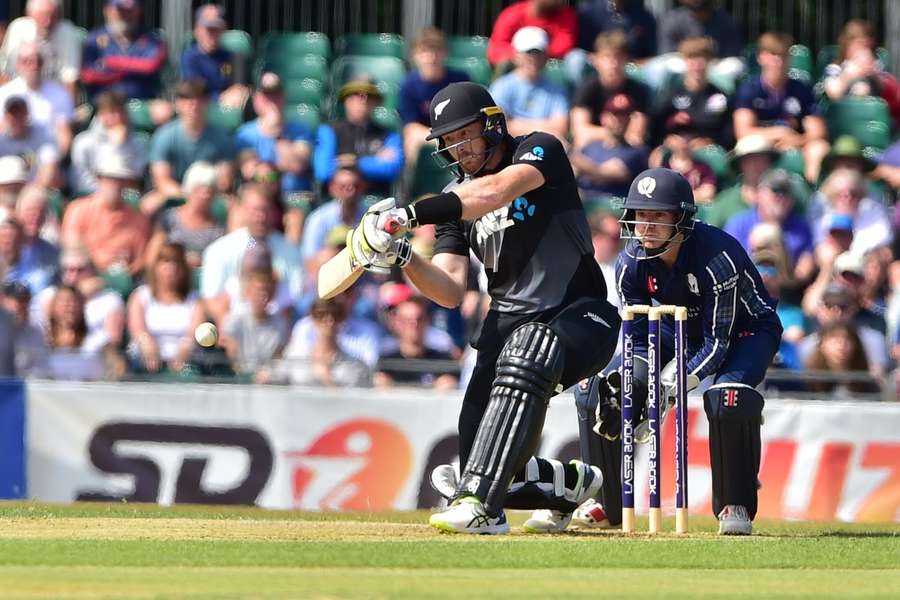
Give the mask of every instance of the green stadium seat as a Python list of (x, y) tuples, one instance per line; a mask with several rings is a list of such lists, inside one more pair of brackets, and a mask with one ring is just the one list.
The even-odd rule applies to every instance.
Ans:
[(789, 64), (789, 77), (808, 83), (812, 83), (814, 72), (814, 63), (812, 54), (809, 48), (801, 44), (793, 44), (789, 51), (790, 55)]
[(282, 112), (286, 119), (301, 122), (315, 132), (321, 122), (321, 110), (318, 105), (302, 104), (292, 104), (285, 106)]
[(243, 122), (243, 110), (235, 108), (223, 108), (219, 103), (211, 103), (208, 109), (207, 114), (208, 122), (213, 125), (222, 128), (233, 134)]
[(730, 176), (728, 153), (722, 146), (712, 144), (699, 149), (693, 152), (694, 157), (708, 165), (713, 171), (717, 177), (721, 182)]
[(406, 45), (403, 37), (397, 34), (383, 33), (356, 33), (343, 36), (337, 40), (335, 47), (337, 56), (355, 55), (377, 57), (393, 57), (403, 60), (406, 56)]
[(436, 194), (441, 192), (445, 186), (454, 179), (453, 171), (442, 167), (439, 162), (439, 158), (432, 155), (436, 148), (434, 144), (425, 144), (420, 148), (410, 184), (410, 198), (416, 199), (426, 194)]
[(109, 270), (102, 273), (101, 276), (105, 283), (106, 287), (118, 293), (124, 299), (126, 300), (135, 287), (135, 282), (131, 275), (126, 270)]
[(301, 79), (291, 79), (287, 80), (282, 83), (286, 103), (291, 104), (300, 104), (321, 105), (326, 95), (326, 86), (322, 81), (310, 78), (305, 78)]
[(253, 52), (253, 44), (251, 36), (246, 31), (240, 30), (228, 30), (222, 33), (220, 44), (224, 49), (241, 56), (247, 57), (251, 57)]
[(223, 226), (227, 225), (228, 220), (229, 204), (227, 198), (222, 194), (217, 194), (214, 199), (210, 209), (210, 213), (215, 222)]
[(155, 127), (150, 114), (150, 105), (148, 101), (136, 99), (131, 99), (126, 103), (126, 108), (131, 126), (134, 130), (146, 132), (153, 132)]
[(889, 146), (891, 141), (890, 128), (885, 122), (874, 121), (867, 121), (857, 125), (854, 130), (856, 135), (863, 146), (868, 148), (872, 148), (883, 151)]
[(802, 152), (797, 149), (788, 149), (782, 153), (776, 165), (777, 167), (800, 176), (805, 176), (805, 161)]
[(301, 32), (297, 33), (287, 32), (272, 32), (263, 36), (259, 48), (259, 55), (265, 60), (272, 59), (277, 61), (282, 57), (289, 59), (307, 55), (315, 55), (321, 57), (327, 62), (331, 60), (331, 44), (327, 35), (319, 32)]
[(332, 89), (337, 90), (346, 82), (359, 77), (367, 76), (371, 78), (377, 83), (385, 83), (400, 86), (406, 74), (406, 67), (404, 62), (398, 58), (387, 56), (345, 56), (336, 60), (332, 68)]
[(472, 81), (487, 86), (491, 82), (492, 70), (487, 60), (483, 58), (469, 57), (451, 57), (447, 58), (447, 66), (462, 71), (466, 73)]
[(563, 87), (567, 93), (571, 90), (571, 81), (570, 81), (563, 61), (555, 59), (549, 59), (546, 64), (543, 71), (543, 77), (547, 80), (555, 83)]
[(258, 69), (257, 78), (265, 71), (271, 71), (276, 73), (284, 80), (299, 80), (308, 78), (327, 83), (329, 78), (329, 64), (323, 57), (315, 55), (305, 55), (300, 57), (281, 57), (277, 60), (269, 59), (261, 63), (262, 67)]
[(401, 119), (397, 110), (383, 106), (379, 106), (374, 109), (372, 116), (372, 121), (384, 128), (396, 132), (400, 130), (401, 126)]
[[(874, 132), (875, 137), (880, 140), (880, 133), (875, 133), (877, 129), (868, 124), (872, 122), (880, 123), (889, 128), (890, 116), (887, 104), (881, 98), (868, 97), (846, 98), (830, 103), (825, 112), (825, 116), (832, 141), (841, 135), (848, 134), (861, 140), (865, 137), (872, 137)], [(864, 143), (864, 145), (874, 145)]]
[(486, 55), (488, 43), (488, 38), (481, 36), (452, 36), (447, 39), (448, 53), (448, 57), (457, 59), (468, 58), (473, 58), (486, 60)]
[(625, 73), (628, 78), (641, 83), (647, 83), (641, 66), (636, 63), (630, 62), (625, 65)]

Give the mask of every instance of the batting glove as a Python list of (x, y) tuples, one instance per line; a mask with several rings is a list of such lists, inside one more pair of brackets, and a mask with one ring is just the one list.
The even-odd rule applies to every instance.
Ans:
[(390, 274), (390, 265), (381, 264), (384, 260), (380, 261), (380, 254), (369, 246), (362, 231), (361, 226), (347, 233), (347, 247), (351, 255), (353, 262), (365, 270), (371, 272), (382, 274)]
[(365, 214), (360, 225), (369, 247), (378, 252), (386, 252), (392, 241), (400, 237), (408, 230), (417, 226), (414, 209), (410, 206), (398, 209), (395, 198), (387, 198), (372, 205)]

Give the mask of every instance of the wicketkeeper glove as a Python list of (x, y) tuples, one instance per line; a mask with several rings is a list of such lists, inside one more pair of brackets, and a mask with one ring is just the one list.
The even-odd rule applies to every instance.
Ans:
[(617, 370), (610, 373), (600, 381), (598, 392), (598, 402), (595, 413), (596, 422), (593, 428), (594, 432), (610, 441), (614, 441), (618, 439), (621, 433), (621, 408), (620, 404), (621, 382), (621, 373)]
[[(660, 382), (663, 388), (663, 398), (675, 398), (677, 393), (676, 384), (676, 359), (671, 359), (660, 373)], [(697, 388), (700, 382), (698, 376), (691, 374), (687, 374), (686, 381), (687, 393)]]

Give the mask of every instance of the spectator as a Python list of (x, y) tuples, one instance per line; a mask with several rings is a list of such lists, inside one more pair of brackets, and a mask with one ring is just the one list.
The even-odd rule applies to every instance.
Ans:
[(202, 252), (213, 242), (225, 234), (225, 228), (211, 215), (211, 208), (215, 199), (216, 169), (210, 162), (197, 161), (186, 172), (182, 186), (187, 201), (182, 205), (165, 210), (160, 217), (147, 248), (147, 263), (154, 263), (161, 247), (167, 242), (180, 244), (185, 250), (187, 264), (192, 269), (200, 268), (202, 261)]
[(679, 54), (685, 62), (684, 78), (675, 78), (656, 98), (650, 110), (651, 121), (654, 125), (652, 135), (655, 144), (664, 140), (665, 135), (678, 131), (691, 136), (691, 149), (698, 149), (711, 144), (716, 144), (728, 148), (732, 146), (733, 132), (731, 119), (733, 107), (727, 95), (720, 88), (709, 82), (707, 75), (709, 64), (714, 54), (713, 41), (707, 37), (688, 37), (679, 44)]
[(175, 243), (165, 243), (159, 251), (156, 261), (148, 265), (146, 277), (147, 283), (137, 288), (128, 299), (128, 332), (132, 341), (128, 351), (134, 369), (140, 372), (154, 373), (164, 369), (179, 371), (192, 351), (194, 329), (205, 320), (202, 303), (198, 301), (197, 294), (190, 289), (190, 270), (186, 261), (184, 247)]
[(60, 154), (64, 156), (68, 154), (73, 136), (72, 126), (75, 116), (73, 98), (62, 85), (54, 80), (44, 79), (42, 75), (42, 57), (37, 43), (26, 43), (19, 48), (15, 64), (17, 77), (0, 88), (0, 103), (13, 96), (22, 96), (28, 104), (30, 120), (33, 125), (41, 126), (53, 134)]
[(868, 196), (864, 177), (857, 171), (842, 168), (832, 171), (824, 181), (814, 201), (811, 213), (817, 235), (820, 240), (824, 233), (825, 214), (834, 213), (850, 216), (853, 221), (853, 242), (850, 249), (860, 256), (871, 248), (891, 245), (893, 235), (890, 220), (884, 205)]
[[(161, 97), (161, 75), (168, 59), (165, 42), (156, 31), (144, 29), (141, 20), (142, 12), (140, 0), (106, 0), (104, 11), (105, 25), (90, 32), (84, 43), (80, 81), (86, 86), (91, 99), (104, 90), (118, 91), (130, 99), (152, 100)], [(172, 115), (171, 105), (161, 100), (153, 100), (149, 107), (153, 122), (158, 125), (170, 119)]]
[(243, 219), (244, 226), (229, 233), (209, 245), (203, 253), (201, 282), (200, 286), (201, 296), (205, 301), (226, 291), (226, 282), (231, 278), (239, 276), (242, 258), (249, 247), (263, 241), (271, 252), (273, 267), (280, 280), (285, 282), (293, 299), (302, 296), (303, 272), (299, 248), (288, 242), (282, 234), (271, 229), (271, 213), (273, 209), (270, 201), (258, 184), (248, 183), (241, 188), (239, 209)]
[(304, 264), (308, 264), (323, 247), (330, 232), (340, 224), (353, 228), (359, 223), (367, 208), (362, 202), (365, 186), (359, 171), (354, 166), (342, 166), (336, 170), (328, 185), (328, 192), (330, 199), (313, 211), (307, 219), (303, 234), (302, 253)]
[(629, 115), (624, 137), (630, 146), (640, 146), (644, 144), (647, 133), (648, 121), (646, 115), (649, 109), (650, 93), (646, 86), (625, 76), (625, 65), (628, 59), (627, 50), (627, 43), (623, 33), (616, 31), (598, 35), (595, 45), (595, 50), (591, 60), (598, 73), (598, 77), (587, 78), (575, 89), (570, 116), (574, 149), (579, 149), (590, 143), (598, 141), (610, 142), (613, 135), (601, 124), (601, 114), (609, 99), (623, 93), (630, 101), (634, 111)]
[(684, 62), (676, 53), (681, 42), (687, 38), (703, 36), (708, 37), (713, 41), (715, 59), (710, 67), (714, 73), (735, 81), (744, 71), (743, 61), (739, 58), (743, 49), (743, 36), (734, 19), (722, 9), (715, 7), (715, 0), (682, 0), (682, 6), (665, 13), (660, 20), (658, 31), (658, 48), (659, 56), (644, 65), (645, 80), (653, 87), (659, 89), (670, 72), (684, 72)]
[[(75, 98), (82, 56), (81, 34), (79, 30), (71, 21), (62, 17), (61, 0), (28, 0), (26, 7), (26, 15), (15, 19), (9, 26), (2, 44), (0, 48), (0, 67), (7, 76), (13, 73), (16, 56), (23, 44), (38, 43), (43, 59), (44, 79), (57, 81), (65, 86), (71, 97)], [(0, 15), (0, 21), (4, 20)]]
[(84, 344), (87, 334), (87, 328), (84, 311), (84, 298), (76, 288), (63, 285), (55, 291), (50, 304), (47, 341), (50, 350), (43, 364), (35, 370), (35, 375), (46, 378), (72, 380), (98, 380), (103, 379), (107, 371), (103, 355), (85, 348)]
[(15, 218), (21, 226), (23, 238), (21, 252), (22, 261), (27, 264), (32, 264), (38, 269), (45, 270), (49, 275), (50, 281), (54, 281), (57, 275), (59, 259), (59, 248), (41, 237), (41, 233), (47, 220), (48, 198), (48, 191), (34, 186), (29, 186), (22, 191), (17, 199)]
[(121, 92), (107, 91), (97, 95), (94, 102), (96, 111), (95, 116), (89, 128), (76, 136), (72, 144), (70, 175), (70, 183), (77, 193), (84, 194), (95, 193), (97, 184), (94, 174), (98, 168), (97, 160), (107, 146), (123, 154), (128, 164), (138, 173), (144, 174), (148, 163), (148, 147), (145, 141), (137, 137), (131, 129), (126, 108), (126, 98)]
[[(817, 336), (819, 341), (806, 361), (806, 368), (842, 374), (849, 372), (856, 375), (870, 371), (868, 361), (861, 341), (854, 327), (847, 323), (837, 322), (824, 326)], [(881, 390), (874, 381), (853, 381), (846, 383), (835, 380), (823, 382), (812, 381), (808, 384), (810, 391), (837, 394), (849, 392), (854, 393), (876, 393)]]
[(598, 210), (598, 217), (590, 219), (595, 260), (599, 263), (602, 272), (607, 285), (607, 300), (617, 308), (621, 303), (616, 290), (615, 279), (615, 264), (622, 246), (621, 241), (621, 227), (616, 216), (608, 212)]
[(430, 323), (428, 302), (420, 297), (412, 297), (394, 307), (388, 315), (391, 331), (398, 341), (396, 350), (381, 355), (378, 370), (374, 376), (375, 387), (391, 387), (396, 384), (409, 384), (431, 388), (437, 390), (448, 390), (457, 388), (458, 380), (455, 374), (457, 368), (449, 369), (445, 366), (424, 368), (404, 368), (403, 361), (441, 361), (448, 362), (454, 360), (450, 354), (428, 346), (425, 339), (425, 332)]
[(503, 9), (494, 23), (487, 51), (487, 58), (492, 65), (502, 65), (512, 60), (515, 52), (512, 42), (515, 33), (524, 27), (531, 26), (539, 27), (547, 32), (550, 39), (547, 53), (550, 58), (563, 59), (575, 46), (578, 34), (577, 16), (574, 9), (566, 5), (560, 0), (522, 0)]
[(56, 273), (56, 264), (41, 263), (38, 256), (23, 251), (26, 241), (25, 234), (21, 224), (14, 219), (9, 218), (0, 223), (0, 281), (7, 282), (17, 281), (26, 284), (32, 294), (36, 294), (51, 284)]
[(419, 151), (430, 131), (430, 103), (436, 93), (451, 83), (470, 80), (464, 72), (446, 67), (448, 51), (445, 36), (440, 30), (433, 27), (422, 28), (413, 41), (411, 53), (413, 68), (406, 76), (400, 87), (398, 106), (398, 110), (403, 126), (403, 144), (406, 161), (411, 166), (415, 164)]
[(608, 99), (601, 114), (601, 125), (608, 134), (607, 139), (595, 141), (582, 148), (580, 152), (574, 152), (569, 156), (577, 176), (577, 181), (583, 197), (603, 199), (607, 201), (612, 197), (624, 198), (627, 194), (629, 185), (637, 174), (647, 168), (647, 155), (644, 147), (635, 147), (629, 144), (625, 137), (627, 123), (635, 108), (629, 96), (625, 94), (618, 94)]
[(870, 96), (880, 97), (887, 102), (894, 124), (900, 123), (900, 85), (895, 77), (887, 72), (875, 55), (877, 42), (874, 27), (866, 21), (859, 19), (852, 19), (846, 23), (839, 38), (838, 51), (835, 62), (826, 66), (823, 75), (825, 93), (830, 100), (837, 100), (847, 96), (865, 97)]
[(871, 249), (862, 256), (863, 264), (863, 278), (862, 287), (859, 292), (860, 302), (862, 309), (881, 319), (886, 328), (887, 306), (891, 289), (888, 280), (888, 273), (893, 258), (893, 254), (890, 248), (883, 246)]
[(15, 370), (18, 377), (23, 377), (30, 373), (44, 361), (48, 350), (43, 333), (39, 327), (29, 323), (29, 307), (31, 300), (31, 293), (27, 285), (19, 282), (10, 282), (0, 287), (0, 310), (5, 310), (14, 318), (14, 330), (11, 336), (14, 340), (15, 356)]
[(358, 168), (370, 189), (379, 194), (388, 195), (392, 183), (401, 175), (404, 165), (404, 159), (401, 136), (387, 130), (372, 121), (372, 113), (382, 100), (382, 95), (375, 84), (367, 79), (359, 79), (343, 84), (337, 98), (344, 106), (344, 117), (319, 127), (314, 154), (314, 169), (317, 180), (324, 183), (331, 179), (340, 161), (345, 160), (355, 160)]
[(180, 184), (189, 166), (198, 160), (214, 163), (221, 172), (219, 188), (222, 192), (230, 190), (233, 176), (232, 165), (235, 155), (232, 139), (228, 132), (208, 123), (207, 114), (209, 103), (208, 93), (202, 81), (181, 81), (176, 88), (176, 108), (178, 118), (158, 129), (152, 138), (150, 150), (150, 171), (153, 189), (141, 200), (142, 211), (150, 215), (155, 214), (167, 199), (185, 197)]
[(98, 158), (97, 190), (94, 194), (75, 200), (67, 207), (62, 224), (62, 244), (69, 246), (82, 246), (87, 249), (96, 268), (101, 271), (126, 271), (135, 277), (143, 270), (145, 263), (144, 252), (150, 236), (150, 223), (148, 218), (123, 201), (123, 193), (139, 185), (140, 175), (127, 161), (126, 157), (119, 151), (111, 148)]
[(736, 239), (750, 252), (749, 236), (751, 231), (758, 223), (769, 223), (777, 225), (781, 229), (788, 256), (792, 278), (802, 282), (809, 282), (815, 274), (816, 267), (814, 255), (813, 233), (807, 221), (795, 211), (796, 202), (790, 176), (785, 170), (775, 169), (766, 173), (761, 180), (757, 189), (756, 204), (752, 207), (731, 217), (725, 225), (725, 230)]
[(312, 190), (310, 167), (313, 138), (313, 132), (302, 123), (285, 119), (283, 113), (285, 101), (281, 80), (276, 73), (267, 72), (262, 74), (256, 91), (253, 95), (252, 102), (257, 118), (241, 126), (237, 131), (235, 140), (240, 172), (245, 179), (251, 179), (253, 170), (258, 162), (267, 162), (275, 165), (281, 174), (281, 193), (286, 194)]
[(772, 298), (778, 302), (776, 311), (783, 328), (782, 341), (791, 344), (792, 348), (782, 354), (790, 354), (790, 359), (785, 361), (790, 367), (797, 368), (801, 367), (799, 360), (796, 356), (796, 346), (806, 334), (809, 329), (806, 318), (800, 306), (784, 297), (785, 288), (792, 284), (793, 277), (786, 263), (778, 253), (767, 249), (762, 249), (752, 253), (752, 257), (766, 289)]
[(878, 179), (884, 182), (891, 188), (895, 190), (900, 189), (900, 139), (886, 149), (879, 159), (877, 166), (872, 174), (874, 178)]
[[(97, 274), (86, 250), (76, 247), (66, 247), (60, 254), (60, 285), (76, 288), (85, 300), (84, 313), (87, 330), (82, 346), (85, 351), (92, 353), (107, 353), (111, 350), (117, 350), (122, 344), (125, 322), (125, 305), (121, 297), (117, 292), (105, 288), (105, 283)], [(47, 330), (52, 301), (59, 287), (52, 285), (34, 297), (31, 306), (31, 322)]]
[[(580, 3), (577, 8), (578, 24), (578, 48), (589, 53), (597, 36), (610, 31), (621, 31), (625, 34), (630, 56), (636, 59), (646, 59), (654, 57), (657, 53), (657, 25), (655, 17), (644, 5), (644, 0), (588, 0)], [(575, 71), (580, 75), (583, 71)]]
[(221, 37), (227, 26), (224, 7), (213, 4), (205, 4), (196, 9), (193, 33), (196, 41), (183, 52), (181, 59), (181, 80), (199, 80), (204, 82), (213, 101), (218, 101), (222, 106), (241, 110), (248, 99), (250, 91), (246, 83), (246, 66), (242, 58), (221, 46)]
[(757, 58), (761, 69), (760, 75), (749, 78), (739, 88), (736, 95), (734, 118), (734, 132), (739, 139), (750, 134), (762, 135), (780, 150), (796, 149), (801, 150), (804, 158), (806, 179), (810, 182), (817, 181), (822, 160), (829, 150), (827, 128), (815, 102), (812, 88), (807, 83), (788, 78), (790, 36), (782, 33), (764, 33), (759, 37)]
[(13, 214), (19, 194), (28, 182), (29, 176), (27, 164), (21, 156), (9, 155), (0, 157), (0, 221)]
[[(665, 146), (657, 149), (661, 152), (654, 152), (659, 160), (659, 166), (672, 169), (682, 174), (692, 187), (695, 204), (702, 205), (709, 205), (715, 196), (717, 189), (717, 179), (715, 174), (707, 164), (695, 158), (691, 150), (691, 146), (694, 142), (694, 135), (689, 129), (673, 128), (666, 138)], [(651, 154), (651, 167), (655, 155)]]
[(568, 112), (569, 108), (565, 89), (545, 79), (542, 72), (547, 61), (548, 34), (538, 27), (528, 26), (517, 31), (513, 38), (513, 46), (517, 53), (513, 57), (514, 70), (494, 81), (490, 87), (491, 94), (506, 115), (508, 132), (513, 136), (521, 136), (536, 131), (551, 133), (564, 142), (567, 136)]
[(0, 156), (14, 155), (23, 158), (29, 167), (29, 181), (48, 188), (58, 187), (58, 164), (60, 157), (55, 141), (47, 129), (30, 123), (27, 101), (21, 96), (10, 96), (3, 102), (4, 112), (2, 126), (0, 130)]
[(270, 313), (269, 307), (275, 296), (276, 282), (273, 273), (269, 270), (252, 270), (244, 276), (243, 302), (235, 304), (229, 312), (222, 329), (223, 334), (221, 343), (226, 349), (236, 372), (254, 375), (257, 382), (265, 383), (269, 370), (263, 370), (273, 359), (280, 359), (288, 340), (290, 333), (290, 322), (281, 312)]
[[(353, 340), (352, 332), (361, 325), (348, 318), (345, 300), (337, 298), (328, 300), (316, 300), (310, 315), (296, 324), (292, 333), (290, 343), (285, 353), (286, 361), (270, 374), (263, 374), (263, 378), (273, 382), (288, 381), (297, 385), (313, 385), (347, 387), (363, 387), (371, 384), (370, 367), (347, 348), (348, 337)], [(366, 326), (375, 326), (367, 322)]]

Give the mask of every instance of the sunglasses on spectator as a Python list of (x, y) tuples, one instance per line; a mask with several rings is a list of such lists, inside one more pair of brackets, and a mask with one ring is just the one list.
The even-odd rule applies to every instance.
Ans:
[(824, 306), (829, 309), (833, 309), (838, 308), (836, 309), (844, 310), (848, 309), (850, 305), (847, 303), (838, 302), (830, 301), (824, 301)]
[(64, 271), (75, 272), (84, 272), (89, 270), (89, 265), (85, 264), (79, 265), (63, 265), (62, 267)]
[(279, 177), (279, 173), (272, 171), (273, 172), (254, 174), (252, 178), (254, 182), (259, 183), (272, 183), (277, 182)]

